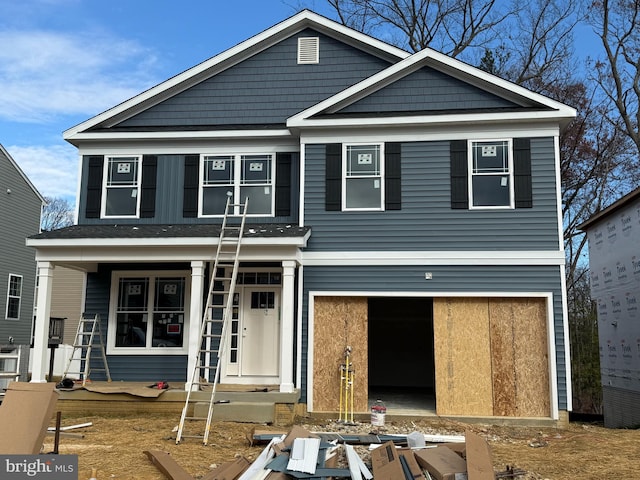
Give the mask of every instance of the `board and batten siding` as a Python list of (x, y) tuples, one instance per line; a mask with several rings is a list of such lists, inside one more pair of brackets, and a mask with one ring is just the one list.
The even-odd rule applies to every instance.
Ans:
[[(185, 155), (157, 155), (157, 165), (154, 214), (147, 218), (111, 218), (107, 219), (95, 218), (87, 218), (86, 213), (89, 156), (84, 156), (81, 177), (82, 186), (79, 201), (79, 216), (78, 223), (86, 225), (97, 224), (183, 224), (187, 223), (214, 224), (221, 223), (221, 217), (213, 218), (185, 218), (183, 213), (184, 195)], [(286, 216), (262, 217), (247, 217), (247, 223), (297, 223), (299, 208), (299, 152), (291, 152), (291, 166), (290, 179), (291, 185), (289, 198), (290, 206), (290, 215)], [(234, 153), (238, 148), (230, 148), (229, 153)], [(202, 153), (206, 153), (205, 148)], [(278, 172), (276, 167), (276, 177)]]
[(554, 142), (552, 138), (535, 138), (531, 140), (533, 208), (506, 210), (473, 210), (451, 209), (449, 141), (402, 143), (401, 187), (402, 195), (401, 210), (366, 212), (325, 211), (325, 144), (311, 144), (306, 146), (305, 159), (305, 224), (313, 228), (307, 251), (321, 251), (422, 250), (426, 251), (449, 250), (471, 251), (486, 250), (559, 250), (555, 172)]
[[(311, 29), (306, 29), (219, 73), (141, 113), (119, 123), (117, 127), (189, 126), (246, 125), (284, 124), (287, 118), (388, 67), (391, 63)], [(297, 43), (299, 37), (319, 37), (320, 59), (319, 64), (297, 64)]]
[[(421, 266), (308, 266), (304, 267), (304, 290), (302, 310), (302, 395), (301, 402), (307, 402), (307, 392), (308, 340), (309, 292), (342, 292), (347, 296), (363, 292), (377, 292), (382, 296), (396, 292), (402, 292), (409, 298), (411, 295), (433, 297), (443, 296), (447, 293), (455, 292), (463, 295), (466, 291), (480, 297), (484, 291), (488, 294), (503, 293), (517, 294), (552, 293), (554, 322), (553, 330), (556, 352), (557, 385), (560, 410), (567, 409), (566, 369), (564, 335), (562, 307), (562, 293), (561, 270), (559, 266), (480, 266), (476, 265), (460, 266), (425, 265)], [(432, 280), (425, 280), (425, 272), (431, 272), (433, 276)]]
[[(180, 382), (186, 381), (187, 371), (187, 355), (158, 355), (147, 354), (143, 355), (106, 355), (112, 380), (117, 381), (148, 381), (152, 383), (161, 380)], [(84, 312), (91, 315), (100, 314), (101, 328), (105, 347), (109, 333), (108, 326), (111, 279), (113, 270), (140, 270), (142, 276), (146, 270), (168, 270), (172, 269), (185, 270), (190, 267), (183, 264), (126, 264), (110, 265), (104, 264), (99, 267), (98, 272), (87, 274), (87, 282)], [(106, 380), (104, 372), (96, 370), (90, 377), (94, 380)], [(98, 357), (97, 352), (92, 357), (92, 363), (96, 368), (102, 368), (102, 362), (93, 362)]]

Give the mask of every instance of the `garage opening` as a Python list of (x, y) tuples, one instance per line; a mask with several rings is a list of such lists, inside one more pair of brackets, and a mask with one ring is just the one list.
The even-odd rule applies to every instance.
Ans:
[(433, 318), (433, 299), (421, 297), (369, 297), (368, 302), (368, 366), (369, 382), (368, 386), (369, 404), (379, 398), (383, 400), (390, 411), (428, 411), (435, 412), (435, 382)]

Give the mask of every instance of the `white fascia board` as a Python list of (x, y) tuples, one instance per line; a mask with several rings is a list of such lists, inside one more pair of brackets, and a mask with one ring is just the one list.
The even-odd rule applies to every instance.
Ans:
[(217, 140), (221, 139), (260, 138), (271, 138), (292, 137), (292, 132), (288, 129), (275, 129), (271, 130), (217, 130), (195, 131), (174, 131), (124, 132), (81, 132), (65, 138), (68, 141), (73, 144), (90, 141), (117, 141), (172, 140), (176, 139), (185, 140), (213, 139)]
[(563, 252), (555, 251), (401, 251), (395, 252), (391, 251), (337, 252), (302, 252), (301, 259), (304, 266), (325, 266), (329, 265), (344, 266), (380, 266), (403, 265), (444, 265), (448, 266), (459, 265), (565, 265), (565, 258)]
[(172, 95), (189, 87), (196, 83), (215, 74), (276, 43), (289, 35), (308, 27), (315, 27), (328, 32), (335, 32), (343, 36), (368, 45), (373, 48), (384, 52), (399, 59), (409, 57), (409, 53), (403, 50), (356, 31), (308, 10), (304, 10), (225, 51), (145, 91), (98, 115), (63, 132), (63, 138), (67, 140), (73, 138), (79, 133), (106, 121), (157, 97), (159, 101), (166, 100), (168, 92)]
[[(409, 57), (321, 102), (289, 118), (286, 125), (290, 127), (309, 126), (318, 126), (310, 118), (324, 111), (331, 112), (363, 98), (369, 92), (375, 91), (391, 83), (395, 80), (411, 73), (421, 67), (427, 65), (437, 68), (435, 64), (443, 65), (451, 73), (460, 72), (466, 77), (477, 80), (483, 86), (490, 86), (489, 90), (495, 93), (504, 92), (509, 98), (520, 97), (555, 110), (553, 118), (565, 118), (570, 119), (576, 117), (576, 110), (566, 105), (507, 81), (430, 49), (426, 48)], [(391, 119), (381, 119), (393, 124), (398, 122), (397, 118)], [(364, 123), (372, 119), (364, 119)]]

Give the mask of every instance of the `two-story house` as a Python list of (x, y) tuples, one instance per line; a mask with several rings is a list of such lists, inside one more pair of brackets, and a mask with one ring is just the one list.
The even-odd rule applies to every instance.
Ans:
[[(8, 374), (0, 376), (0, 388), (4, 388), (15, 376), (9, 376), (10, 372), (20, 372), (19, 380), (26, 381), (29, 349), (34, 313), (34, 295), (36, 284), (36, 265), (33, 249), (25, 245), (26, 237), (39, 233), (41, 215), (44, 199), (5, 148), (0, 144), (0, 314), (0, 371)], [(18, 347), (20, 347), (20, 358), (18, 358)]]
[[(339, 372), (346, 346), (352, 347), (355, 411), (368, 411), (367, 393), (381, 387), (432, 392), (438, 415), (564, 418), (571, 400), (560, 195), (558, 136), (562, 127), (576, 115), (573, 109), (429, 49), (411, 54), (305, 10), (232, 48), (64, 132), (64, 138), (78, 148), (81, 159), (78, 225), (30, 238), (39, 262), (41, 306), (48, 304), (52, 270), (60, 264), (87, 271), (85, 311), (101, 314), (113, 379), (185, 381), (195, 365), (200, 323), (227, 192), (237, 201), (249, 198), (249, 217), (241, 252), (236, 309), (221, 370), (221, 383), (277, 385), (284, 392), (300, 389), (300, 401), (311, 412), (338, 411)], [(46, 308), (38, 309), (38, 346), (46, 337)], [(35, 361), (34, 381), (42, 380), (43, 355)]]

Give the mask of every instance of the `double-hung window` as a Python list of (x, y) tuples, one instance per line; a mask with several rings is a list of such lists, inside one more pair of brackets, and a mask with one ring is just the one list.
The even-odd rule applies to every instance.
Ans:
[(182, 272), (159, 272), (148, 275), (121, 272), (114, 275), (112, 298), (112, 308), (115, 313), (111, 321), (109, 344), (111, 353), (146, 352), (154, 353), (162, 350), (166, 353), (183, 353), (185, 348), (185, 327), (188, 322), (187, 302), (186, 293), (188, 289), (188, 276)]
[[(235, 154), (233, 155), (202, 155), (201, 160), (201, 167), (200, 212), (201, 216), (218, 216), (223, 215), (226, 202), (228, 197), (234, 204), (244, 203), (248, 199), (247, 215), (255, 215), (274, 216), (274, 154)], [(234, 214), (242, 213), (236, 208)]]
[(514, 208), (513, 168), (511, 140), (497, 140), (495, 141), (471, 141), (469, 151), (470, 172), (469, 187), (471, 202), (471, 207), (484, 208)]
[(11, 320), (18, 320), (20, 317), (20, 311), (23, 279), (23, 277), (18, 275), (10, 274), (8, 281), (8, 288), (5, 318)]
[(384, 155), (382, 144), (345, 144), (343, 155), (344, 160), (343, 165), (343, 210), (382, 210), (384, 205), (384, 164), (382, 160)]
[(138, 156), (108, 156), (105, 163), (105, 179), (103, 195), (104, 201), (102, 202), (103, 208), (102, 217), (137, 217), (139, 213), (140, 195), (141, 165), (141, 158)]

